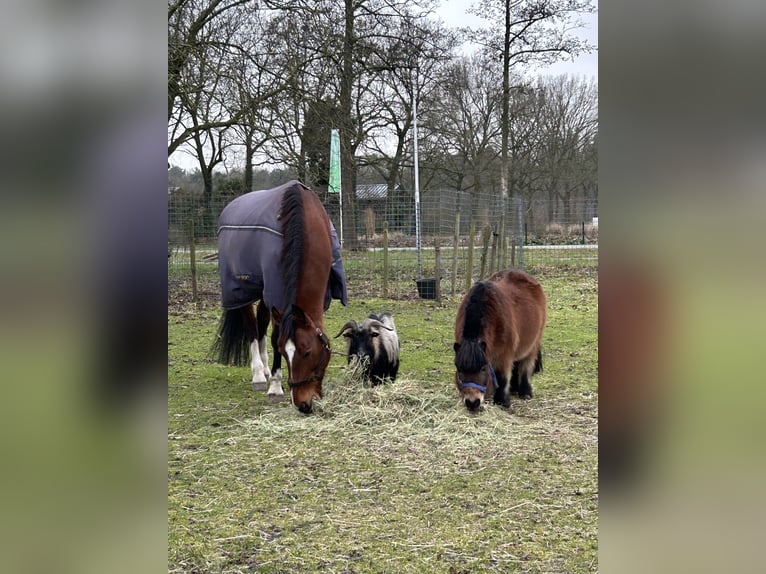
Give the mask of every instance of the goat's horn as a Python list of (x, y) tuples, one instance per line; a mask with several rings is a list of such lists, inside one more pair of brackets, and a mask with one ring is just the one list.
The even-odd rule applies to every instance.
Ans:
[(337, 338), (340, 336), (348, 329), (352, 329), (356, 330), (358, 327), (357, 321), (353, 320), (349, 320), (341, 329), (337, 335), (333, 338)]
[(370, 326), (381, 327), (386, 329), (390, 331), (394, 331), (396, 329), (387, 326), (381, 322), (377, 320), (370, 320), (369, 324)]

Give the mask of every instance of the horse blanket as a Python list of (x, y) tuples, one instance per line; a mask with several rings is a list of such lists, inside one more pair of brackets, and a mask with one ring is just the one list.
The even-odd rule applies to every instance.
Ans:
[[(299, 181), (292, 181), (273, 189), (250, 192), (236, 198), (224, 208), (219, 217), (217, 233), (219, 269), (222, 293), (222, 307), (227, 310), (235, 309), (262, 300), (269, 310), (273, 307), (283, 311), (286, 304), (281, 272), (282, 226), (278, 220), (283, 193), (294, 186), (304, 186)], [(345, 306), (347, 302), (347, 289), (339, 242), (335, 228), (330, 220), (333, 259), (330, 271), (324, 306), (327, 311), (332, 299), (337, 299)]]

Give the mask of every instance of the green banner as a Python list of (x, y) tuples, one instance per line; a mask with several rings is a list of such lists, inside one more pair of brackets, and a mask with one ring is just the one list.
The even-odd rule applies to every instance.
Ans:
[(340, 157), (340, 138), (338, 129), (331, 129), (330, 156), (330, 167), (328, 193), (341, 193), (341, 180)]

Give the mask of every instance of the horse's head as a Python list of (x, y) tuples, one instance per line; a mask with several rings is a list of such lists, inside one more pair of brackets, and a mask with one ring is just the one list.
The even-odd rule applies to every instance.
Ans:
[(494, 372), (486, 357), (486, 342), (477, 340), (465, 340), (461, 343), (454, 343), (456, 373), (455, 382), (462, 401), (469, 411), (476, 411), (487, 397), (491, 396), (496, 388), (497, 384)]
[(293, 404), (303, 413), (307, 414), (311, 412), (313, 399), (322, 399), (322, 382), (331, 354), (329, 340), (320, 327), (298, 307), (293, 305), (283, 315), (274, 310), (274, 318), (279, 324), (279, 337), (278, 344), (280, 352), (286, 360), (288, 368), (288, 383)]

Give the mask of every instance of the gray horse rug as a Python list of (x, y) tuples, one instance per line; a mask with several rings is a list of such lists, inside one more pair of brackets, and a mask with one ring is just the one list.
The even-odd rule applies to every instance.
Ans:
[[(219, 268), (222, 292), (222, 307), (227, 310), (239, 308), (262, 300), (269, 310), (273, 307), (283, 310), (286, 304), (281, 277), (282, 223), (278, 221), (283, 193), (296, 185), (306, 187), (298, 181), (291, 181), (274, 189), (251, 192), (238, 197), (228, 204), (220, 214), (217, 231)], [(346, 282), (339, 242), (335, 228), (330, 220), (333, 259), (325, 297), (324, 309), (328, 309), (332, 298), (338, 300), (345, 306), (348, 300)]]

